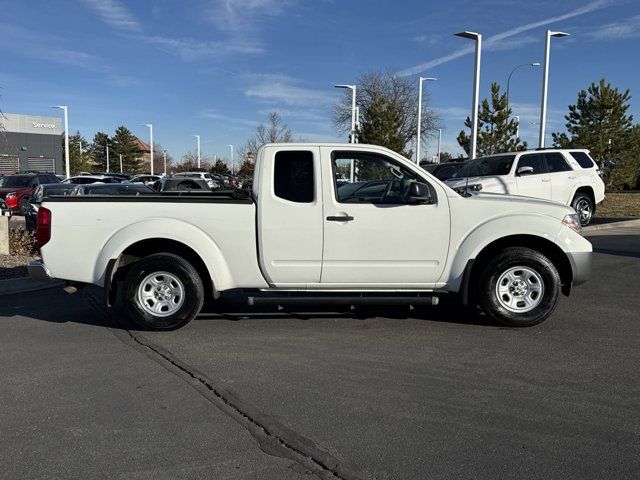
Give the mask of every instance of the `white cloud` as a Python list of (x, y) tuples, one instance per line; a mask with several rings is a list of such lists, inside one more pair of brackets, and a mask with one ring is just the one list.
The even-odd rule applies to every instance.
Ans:
[(203, 109), (198, 115), (199, 117), (207, 119), (221, 121), (227, 124), (232, 123), (238, 125), (247, 126), (252, 128), (257, 126), (259, 122), (255, 120), (251, 120), (230, 116), (220, 113), (214, 109)]
[(220, 41), (200, 40), (186, 37), (180, 38), (174, 38), (159, 36), (143, 36), (142, 39), (148, 43), (157, 46), (160, 50), (178, 57), (186, 61), (192, 61), (203, 58), (210, 57), (216, 57), (234, 53), (249, 54), (254, 54), (263, 52), (260, 48), (254, 45), (250, 44), (237, 43), (233, 41)]
[(118, 29), (130, 31), (138, 31), (141, 29), (140, 25), (132, 13), (128, 10), (126, 6), (118, 0), (83, 0), (85, 4), (97, 12), (100, 17), (107, 23)]
[[(483, 47), (488, 48), (494, 47), (498, 42), (528, 31), (554, 23), (580, 16), (611, 5), (613, 0), (594, 0), (581, 7), (564, 14), (551, 17), (538, 21), (525, 24), (487, 38), (483, 41)], [(403, 75), (414, 75), (474, 52), (474, 46), (470, 41), (469, 44), (451, 53), (422, 64), (408, 68), (400, 72)]]
[(209, 17), (222, 31), (234, 31), (251, 30), (256, 22), (265, 17), (272, 17), (280, 15), (291, 5), (295, 3), (295, 0), (214, 0), (209, 10)]
[(598, 40), (614, 40), (628, 38), (634, 38), (640, 36), (640, 14), (623, 21), (606, 24), (587, 34), (592, 38)]
[(289, 77), (281, 75), (253, 75), (252, 85), (245, 90), (245, 95), (250, 98), (264, 103), (294, 107), (319, 107), (326, 106), (335, 101), (336, 97), (323, 90), (315, 90), (298, 85), (299, 82)]

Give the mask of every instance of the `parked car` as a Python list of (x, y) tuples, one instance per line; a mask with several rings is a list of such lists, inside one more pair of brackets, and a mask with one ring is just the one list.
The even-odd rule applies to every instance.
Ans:
[(6, 202), (4, 200), (0, 199), (0, 216), (11, 216), (11, 211), (8, 206)]
[(29, 199), (29, 206), (25, 215), (25, 225), (27, 230), (31, 231), (35, 231), (37, 222), (37, 214), (43, 199), (53, 195), (69, 195), (75, 186), (75, 184), (51, 183), (53, 184), (40, 184), (34, 189)]
[(141, 175), (137, 175), (129, 179), (129, 183), (141, 183), (145, 185), (152, 185), (162, 177), (158, 175), (142, 174)]
[[(53, 278), (102, 286), (109, 306), (119, 294), (133, 321), (143, 328), (165, 330), (180, 327), (196, 317), (206, 297), (217, 298), (220, 292), (232, 289), (261, 290), (267, 292), (259, 297), (249, 294), (249, 304), (295, 305), (323, 302), (402, 304), (433, 304), (446, 292), (458, 294), (466, 305), (477, 305), (494, 320), (510, 326), (530, 326), (544, 321), (554, 312), (560, 293), (566, 294), (589, 278), (592, 246), (582, 235), (578, 215), (571, 207), (550, 201), (506, 195), (459, 195), (433, 176), (395, 152), (379, 146), (359, 144), (267, 144), (258, 150), (252, 196), (242, 190), (184, 195), (166, 194), (121, 198), (56, 197), (44, 202), (39, 212), (37, 238), (44, 262), (30, 262), (29, 272), (37, 279)], [(385, 187), (361, 199), (354, 191), (342, 192), (336, 185), (336, 173), (355, 164), (359, 166), (351, 177), (356, 182), (386, 183)], [(173, 178), (165, 182), (203, 180)]]
[(0, 198), (4, 199), (11, 211), (23, 215), (28, 211), (29, 199), (34, 188), (40, 184), (53, 183), (59, 183), (59, 179), (53, 173), (21, 173), (5, 176), (0, 178)]
[(71, 196), (86, 195), (136, 195), (154, 193), (154, 190), (149, 186), (141, 184), (119, 183), (106, 184), (94, 183), (95, 184), (76, 185), (70, 193)]
[(129, 180), (129, 179), (133, 176), (125, 173), (111, 172), (95, 172), (91, 175), (98, 176), (112, 177), (121, 181), (121, 182)]
[(78, 175), (65, 180), (61, 183), (70, 184), (83, 185), (87, 184), (100, 183), (121, 183), (121, 180), (115, 177), (110, 176), (98, 175)]
[(507, 153), (478, 158), (468, 161), (458, 173), (446, 182), (453, 189), (465, 189), (467, 184), (477, 191), (518, 195), (555, 201), (573, 207), (579, 216), (582, 226), (589, 225), (597, 204), (605, 199), (605, 187), (596, 165), (589, 155), (588, 150), (576, 149), (547, 149), (541, 150)]
[(204, 180), (200, 178), (183, 177), (179, 176), (175, 176), (171, 177), (163, 177), (153, 185), (153, 189), (158, 192), (173, 191), (175, 192), (180, 191), (196, 191), (211, 192), (212, 190), (208, 183)]
[(173, 175), (174, 178), (198, 178), (204, 180), (208, 185), (210, 189), (215, 189), (220, 188), (220, 184), (216, 181), (215, 181), (210, 173), (202, 172), (181, 172)]
[(452, 162), (429, 164), (420, 166), (433, 175), (437, 178), (442, 181), (448, 180), (460, 171), (464, 164), (461, 160), (460, 162)]

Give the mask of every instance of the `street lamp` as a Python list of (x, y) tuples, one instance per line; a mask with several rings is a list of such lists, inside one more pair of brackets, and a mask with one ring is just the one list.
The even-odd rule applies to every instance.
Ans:
[(543, 74), (542, 97), (541, 102), (540, 125), (540, 130), (539, 147), (543, 149), (545, 145), (546, 115), (547, 105), (548, 83), (549, 64), (550, 46), (551, 37), (564, 37), (569, 35), (568, 33), (556, 31), (547, 30), (546, 35), (545, 50), (545, 54)]
[(539, 67), (541, 64), (538, 62), (534, 62), (532, 63), (527, 63), (521, 64), (515, 67), (510, 73), (508, 77), (507, 86), (506, 98), (507, 102), (507, 109), (509, 108), (510, 88), (510, 82), (511, 78), (515, 71), (522, 67), (528, 66), (533, 67)]
[(110, 168), (109, 161), (109, 150), (108, 139), (106, 145), (105, 143), (106, 149), (106, 173), (109, 173), (109, 166)]
[(201, 154), (200, 139), (200, 135), (192, 135), (196, 138), (197, 142), (197, 167), (200, 168), (201, 164)]
[(119, 154), (120, 168), (120, 173), (123, 173), (123, 169), (122, 154)]
[(513, 116), (513, 118), (515, 118), (517, 123), (516, 126), (516, 141), (518, 140), (519, 136), (520, 120), (520, 116), (518, 115)]
[(227, 147), (230, 147), (231, 155), (232, 174), (235, 174), (235, 170), (234, 155), (234, 148), (232, 144), (228, 144)]
[(454, 34), (455, 36), (475, 40), (475, 58), (474, 79), (474, 83), (472, 107), (472, 121), (470, 143), (470, 159), (475, 158), (476, 154), (477, 135), (478, 113), (479, 91), (480, 70), (481, 60), (482, 35), (475, 32), (465, 31)]
[(55, 108), (63, 110), (64, 116), (65, 142), (65, 161), (66, 179), (70, 178), (70, 167), (69, 144), (69, 139), (68, 116), (68, 107), (64, 105), (60, 105), (56, 106), (52, 106), (51, 108)]
[(153, 134), (153, 124), (143, 124), (140, 126), (145, 126), (149, 127), (150, 135), (150, 174), (153, 175), (154, 173), (154, 155)]
[(438, 157), (438, 164), (440, 163), (441, 159), (441, 144), (442, 130), (440, 127), (438, 130), (439, 134), (438, 139), (437, 153)]
[(336, 87), (334, 88), (350, 89), (352, 93), (352, 104), (351, 111), (352, 109), (351, 122), (351, 131), (350, 136), (349, 143), (356, 143), (356, 85), (340, 84), (334, 86)]
[(416, 150), (416, 164), (419, 165), (420, 159), (421, 137), (421, 128), (422, 106), (423, 81), (436, 81), (438, 78), (430, 77), (419, 77), (418, 108), (417, 129)]
[(167, 149), (163, 150), (164, 166), (164, 174), (166, 177), (167, 171)]

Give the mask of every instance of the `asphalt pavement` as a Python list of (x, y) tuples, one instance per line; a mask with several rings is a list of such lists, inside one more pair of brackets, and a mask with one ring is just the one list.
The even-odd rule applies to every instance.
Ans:
[(110, 312), (99, 305), (100, 290), (86, 289), (72, 297), (56, 289), (0, 299), (0, 384), (0, 478), (345, 478), (350, 479), (479, 478), (637, 478), (640, 467), (640, 301), (637, 284), (640, 279), (640, 228), (600, 230), (589, 236), (596, 249), (593, 279), (560, 301), (556, 314), (540, 326), (523, 329), (502, 328), (445, 300), (439, 307), (297, 312), (247, 310), (239, 296), (230, 295), (180, 331), (158, 333), (127, 330), (118, 310)]

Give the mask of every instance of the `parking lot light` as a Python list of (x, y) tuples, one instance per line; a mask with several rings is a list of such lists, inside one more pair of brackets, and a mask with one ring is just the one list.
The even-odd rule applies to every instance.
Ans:
[(68, 106), (64, 105), (60, 105), (56, 106), (52, 106), (51, 108), (56, 108), (62, 110), (64, 115), (65, 143), (65, 167), (66, 179), (70, 178), (70, 167), (69, 144), (69, 137), (68, 114)]
[(154, 157), (153, 136), (153, 124), (142, 124), (142, 126), (146, 126), (149, 127), (150, 135), (150, 174), (153, 175), (154, 173)]
[(349, 139), (349, 143), (356, 143), (356, 93), (357, 89), (356, 85), (338, 84), (333, 86), (336, 88), (350, 89), (352, 93), (351, 121), (351, 129)]
[(550, 52), (550, 45), (551, 37), (557, 37), (559, 38), (571, 35), (569, 33), (556, 31), (547, 30), (546, 34), (545, 51), (543, 74), (540, 120), (540, 124), (539, 147), (543, 149), (545, 145), (546, 123), (547, 100), (548, 88), (549, 60)]
[(479, 90), (480, 71), (481, 59), (482, 35), (475, 32), (465, 31), (454, 34), (455, 36), (475, 40), (475, 57), (474, 80), (472, 107), (472, 121), (470, 141), (470, 153), (469, 158), (472, 159), (476, 157), (477, 134), (478, 116)]
[(510, 83), (512, 75), (519, 69), (523, 67), (529, 66), (532, 67), (539, 67), (541, 64), (538, 62), (534, 62), (530, 63), (525, 63), (518, 65), (514, 68), (513, 68), (508, 77), (506, 95), (507, 105), (507, 109), (509, 108), (510, 88)]
[(201, 152), (200, 135), (192, 135), (196, 138), (197, 142), (197, 167), (200, 168), (201, 166)]
[(235, 174), (234, 154), (234, 148), (232, 144), (228, 144), (227, 147), (230, 147), (231, 157), (232, 174)]
[(418, 166), (420, 161), (421, 139), (421, 128), (422, 108), (423, 81), (436, 81), (438, 78), (430, 77), (420, 77), (419, 80), (418, 105), (417, 122), (417, 128), (416, 151), (416, 163)]

